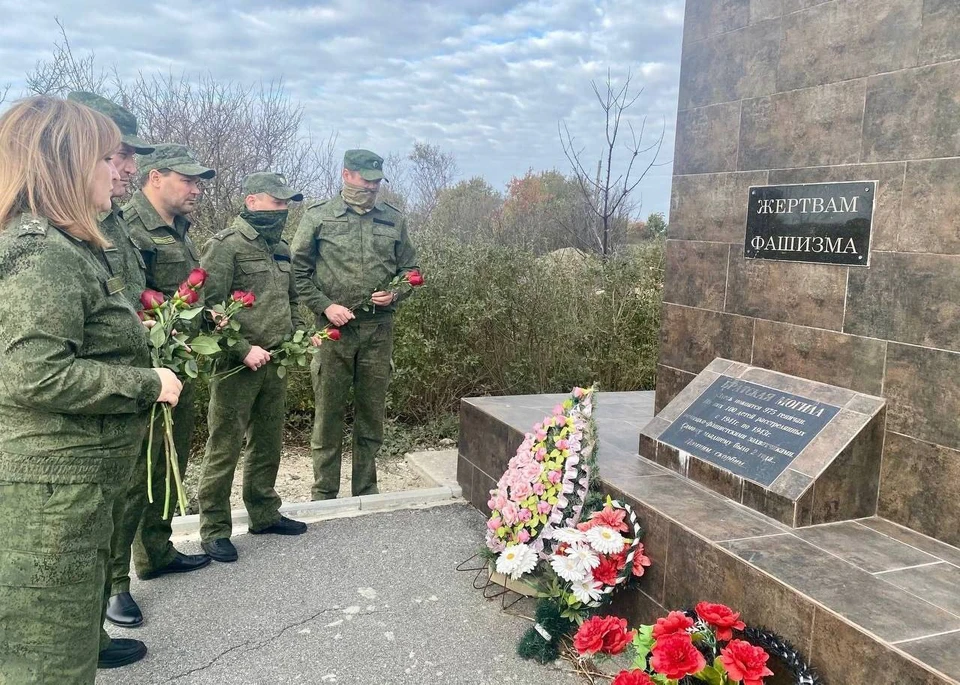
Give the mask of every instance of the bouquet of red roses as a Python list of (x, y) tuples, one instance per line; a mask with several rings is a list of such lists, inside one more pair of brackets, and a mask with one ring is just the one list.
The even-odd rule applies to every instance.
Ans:
[[(240, 325), (232, 319), (234, 313), (252, 305), (255, 298), (252, 293), (236, 291), (229, 302), (213, 307), (217, 324), (213, 335), (202, 334), (191, 337), (185, 332), (195, 328), (194, 322), (203, 310), (199, 293), (207, 279), (207, 272), (198, 268), (191, 271), (172, 298), (166, 299), (162, 293), (147, 288), (139, 298), (144, 309), (139, 313), (141, 319), (150, 325), (151, 362), (154, 368), (167, 368), (177, 374), (193, 378), (210, 373), (215, 359), (222, 351), (220, 340), (235, 335)], [(169, 517), (171, 484), (175, 485), (181, 514), (185, 514), (187, 502), (178, 465), (176, 450), (173, 440), (173, 420), (170, 405), (156, 405), (151, 409), (147, 454), (147, 484), (149, 501), (153, 502), (152, 465), (154, 430), (158, 406), (162, 412), (164, 451), (166, 463), (165, 503), (163, 517)]]

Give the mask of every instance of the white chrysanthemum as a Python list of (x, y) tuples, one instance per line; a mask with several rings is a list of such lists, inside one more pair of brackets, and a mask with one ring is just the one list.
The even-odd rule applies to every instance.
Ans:
[(513, 580), (517, 580), (523, 575), (533, 570), (537, 563), (537, 556), (529, 546), (525, 544), (519, 543), (507, 547), (499, 556), (496, 563), (496, 568), (497, 572), (507, 575)]
[(563, 554), (556, 554), (551, 556), (550, 562), (551, 566), (558, 576), (564, 580), (573, 583), (583, 581), (587, 575), (576, 558)]
[(586, 532), (586, 537), (591, 546), (601, 554), (616, 554), (622, 551), (626, 542), (620, 533), (607, 526), (594, 526)]
[(553, 539), (559, 543), (566, 543), (570, 545), (582, 543), (587, 539), (583, 532), (574, 528), (564, 528), (555, 531), (553, 534)]
[(599, 600), (602, 594), (600, 591), (601, 583), (593, 579), (592, 574), (581, 581), (572, 583), (572, 592), (575, 598), (583, 604), (587, 604)]
[(567, 549), (567, 555), (575, 559), (584, 573), (588, 573), (600, 564), (599, 556), (588, 546), (583, 544), (576, 544)]

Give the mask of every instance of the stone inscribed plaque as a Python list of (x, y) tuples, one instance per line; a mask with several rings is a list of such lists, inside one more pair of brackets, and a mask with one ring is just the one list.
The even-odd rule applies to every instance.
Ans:
[(747, 258), (868, 266), (870, 239), (877, 181), (860, 181), (853, 182), (750, 187), (744, 254)]
[(761, 485), (770, 486), (839, 411), (838, 407), (721, 374), (660, 436), (660, 441)]

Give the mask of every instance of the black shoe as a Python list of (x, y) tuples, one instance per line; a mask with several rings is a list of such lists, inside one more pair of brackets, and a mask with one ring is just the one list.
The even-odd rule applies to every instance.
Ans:
[(117, 668), (131, 664), (143, 659), (147, 652), (146, 644), (138, 640), (113, 638), (109, 647), (100, 651), (98, 659), (98, 668), (103, 669)]
[(235, 547), (229, 538), (219, 538), (208, 542), (202, 542), (201, 546), (210, 558), (219, 562), (227, 563), (237, 561), (238, 557), (238, 553)]
[(249, 529), (249, 533), (254, 534), (299, 535), (308, 531), (305, 523), (287, 518), (281, 515), (277, 522), (267, 527), (257, 530)]
[(107, 603), (106, 614), (106, 619), (115, 625), (127, 628), (139, 627), (143, 622), (143, 617), (140, 609), (136, 602), (132, 597), (129, 592), (122, 592), (109, 598)]
[(140, 580), (149, 580), (166, 574), (185, 573), (200, 569), (208, 565), (211, 561), (210, 557), (205, 554), (187, 555), (177, 552), (175, 558), (168, 564), (161, 568), (151, 572), (139, 575)]

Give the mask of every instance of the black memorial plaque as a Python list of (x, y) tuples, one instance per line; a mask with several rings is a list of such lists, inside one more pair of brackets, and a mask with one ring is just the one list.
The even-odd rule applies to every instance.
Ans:
[(792, 185), (758, 186), (750, 188), (744, 254), (746, 258), (867, 266), (869, 261), (870, 239), (877, 182), (873, 181)]
[(838, 407), (727, 376), (720, 376), (671, 425), (657, 440), (768, 488), (839, 411)]

